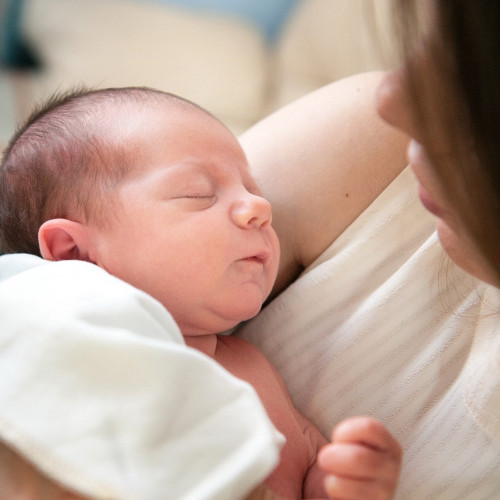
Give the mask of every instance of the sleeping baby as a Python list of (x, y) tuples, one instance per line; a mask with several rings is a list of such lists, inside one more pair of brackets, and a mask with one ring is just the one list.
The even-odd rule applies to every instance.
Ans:
[(154, 297), (170, 312), (181, 331), (186, 344), (218, 362), (225, 370), (253, 385), (274, 425), (286, 438), (279, 464), (265, 481), (266, 488), (283, 499), (340, 497), (365, 499), (392, 498), (397, 485), (401, 459), (400, 445), (380, 423), (365, 416), (344, 421), (334, 430), (329, 443), (311, 423), (296, 410), (279, 374), (256, 348), (241, 338), (219, 334), (256, 315), (271, 291), (279, 264), (279, 243), (271, 224), (271, 206), (262, 196), (249, 170), (245, 156), (234, 135), (207, 111), (182, 98), (149, 88), (123, 88), (76, 92), (50, 101), (16, 134), (5, 153), (0, 172), (0, 205), (3, 251), (37, 254), (50, 261), (75, 260), (87, 261)]

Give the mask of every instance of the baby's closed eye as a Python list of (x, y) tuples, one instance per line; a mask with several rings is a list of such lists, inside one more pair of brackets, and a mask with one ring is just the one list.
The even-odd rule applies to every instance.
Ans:
[(184, 193), (186, 194), (176, 195), (171, 198), (174, 201), (184, 207), (195, 210), (202, 210), (211, 207), (215, 203), (216, 199), (215, 193)]
[(180, 198), (197, 199), (207, 199), (214, 198), (215, 196), (215, 194), (187, 194), (183, 196), (178, 197)]

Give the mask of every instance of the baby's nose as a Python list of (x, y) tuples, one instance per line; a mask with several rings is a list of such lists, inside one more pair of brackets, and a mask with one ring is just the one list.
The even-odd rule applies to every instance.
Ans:
[(259, 227), (271, 224), (272, 218), (272, 213), (271, 204), (263, 197), (248, 193), (247, 195), (236, 203), (233, 209), (233, 217), (237, 225), (241, 227)]

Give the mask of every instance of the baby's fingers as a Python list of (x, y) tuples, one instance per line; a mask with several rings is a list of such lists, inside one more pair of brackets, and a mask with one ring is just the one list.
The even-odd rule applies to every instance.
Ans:
[(363, 445), (353, 444), (334, 443), (325, 446), (321, 449), (318, 455), (318, 463), (321, 469), (331, 474), (361, 481), (380, 480), (397, 476), (399, 471), (399, 462), (387, 457), (382, 453), (371, 449)]
[(387, 500), (392, 498), (395, 492), (399, 475), (399, 461), (389, 458), (382, 453), (369, 448), (364, 445), (339, 443), (327, 445), (322, 448), (318, 457), (318, 463), (321, 469), (327, 473), (324, 483), (325, 492), (332, 498), (348, 500), (360, 500), (364, 499), (377, 500)]
[(318, 456), (318, 464), (327, 474), (324, 488), (331, 497), (347, 499), (391, 499), (396, 489), (401, 465), (402, 451), (397, 441), (379, 421), (364, 417), (357, 417), (342, 422), (333, 432), (332, 443), (323, 447)]
[(387, 500), (392, 498), (394, 493), (391, 489), (383, 485), (375, 484), (371, 481), (364, 482), (356, 479), (349, 479), (344, 477), (332, 476), (330, 475), (325, 477), (324, 484), (324, 489), (330, 498), (346, 500)]
[(395, 460), (401, 461), (402, 452), (400, 445), (383, 424), (372, 418), (368, 417), (353, 417), (343, 421), (334, 429), (332, 437), (332, 442), (337, 443), (356, 443), (364, 445), (377, 451), (385, 452), (393, 456)]

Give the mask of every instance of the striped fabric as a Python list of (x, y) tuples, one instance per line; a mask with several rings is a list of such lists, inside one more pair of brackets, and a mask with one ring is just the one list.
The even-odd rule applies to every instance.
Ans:
[(370, 414), (382, 420), (401, 442), (405, 451), (403, 471), (397, 499), (500, 499), (500, 300), (498, 290), (472, 278), (448, 260), (439, 245), (432, 217), (422, 208), (417, 196), (412, 174), (407, 168), (357, 221), (334, 242), (302, 276), (237, 333), (260, 347), (282, 374), (298, 407), (329, 437), (335, 424), (348, 416)]

